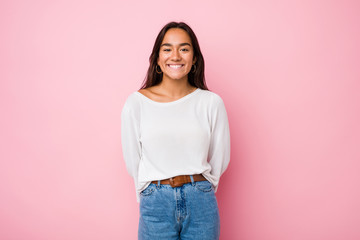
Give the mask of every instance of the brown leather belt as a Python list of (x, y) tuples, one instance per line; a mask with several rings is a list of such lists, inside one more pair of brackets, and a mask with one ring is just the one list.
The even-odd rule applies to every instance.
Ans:
[[(169, 184), (173, 187), (179, 187), (186, 183), (190, 183), (191, 181), (190, 175), (180, 175), (167, 179), (165, 179), (160, 181), (160, 184)], [(193, 177), (194, 182), (199, 181), (207, 181), (207, 179), (201, 174), (195, 174), (197, 175), (192, 175)], [(156, 184), (159, 182), (157, 181), (152, 181), (152, 183)]]

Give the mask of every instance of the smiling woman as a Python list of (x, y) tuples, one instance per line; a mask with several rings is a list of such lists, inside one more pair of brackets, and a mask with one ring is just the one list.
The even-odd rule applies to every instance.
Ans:
[(194, 56), (193, 49), (190, 38), (186, 31), (180, 28), (172, 28), (167, 31), (165, 35), (160, 48), (159, 57), (157, 63), (160, 67), (163, 73), (163, 80), (168, 81), (171, 79), (183, 80), (187, 81), (188, 75), (191, 69), (193, 64), (195, 64), (196, 60)]
[(230, 137), (228, 120), (225, 106), (220, 96), (207, 89), (204, 76), (204, 62), (197, 39), (191, 28), (185, 23), (171, 22), (163, 27), (156, 39), (150, 59), (150, 65), (143, 86), (128, 97), (124, 105), (121, 116), (121, 129), (123, 154), (128, 172), (133, 178), (135, 183), (137, 200), (140, 204), (140, 214), (138, 234), (139, 239), (167, 239), (179, 239), (214, 240), (219, 239), (220, 231), (219, 211), (215, 194), (221, 176), (228, 166), (230, 159)]

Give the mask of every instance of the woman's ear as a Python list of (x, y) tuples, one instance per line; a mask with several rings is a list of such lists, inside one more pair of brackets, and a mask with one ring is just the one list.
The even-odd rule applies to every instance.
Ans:
[(197, 60), (195, 56), (193, 59), (193, 64), (195, 64)]

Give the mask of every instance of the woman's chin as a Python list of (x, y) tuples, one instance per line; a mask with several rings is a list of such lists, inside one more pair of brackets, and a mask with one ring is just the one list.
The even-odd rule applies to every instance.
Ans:
[(187, 79), (187, 75), (188, 77), (187, 73), (186, 75), (182, 74), (165, 74), (164, 77), (165, 75), (167, 79), (178, 80)]

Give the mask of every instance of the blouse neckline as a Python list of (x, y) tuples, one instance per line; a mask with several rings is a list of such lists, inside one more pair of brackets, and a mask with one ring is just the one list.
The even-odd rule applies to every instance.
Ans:
[(155, 101), (149, 98), (138, 91), (135, 92), (147, 101), (153, 104), (157, 105), (161, 105), (165, 106), (166, 105), (170, 105), (178, 103), (184, 101), (194, 95), (202, 89), (198, 88), (197, 89), (190, 93), (176, 100), (168, 102), (161, 102)]

